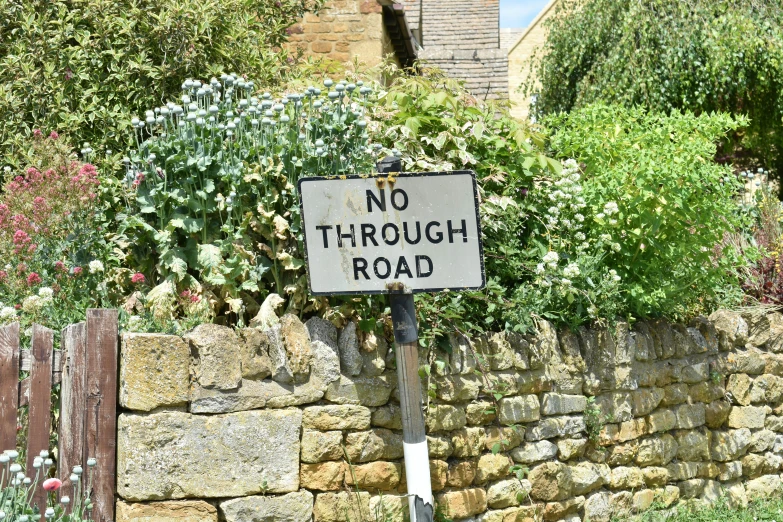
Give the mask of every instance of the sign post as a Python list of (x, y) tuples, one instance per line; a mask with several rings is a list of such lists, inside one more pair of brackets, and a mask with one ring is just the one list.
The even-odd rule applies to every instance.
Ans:
[(398, 381), (403, 432), (404, 454), (411, 522), (432, 522), (434, 513), (420, 378), (418, 370), (418, 332), (413, 292), (481, 289), (485, 281), (475, 173), (468, 171), (415, 174), (401, 172), (401, 160), (387, 157), (378, 164), (379, 176), (359, 176), (336, 178), (301, 178), (299, 184), (308, 273), (311, 291), (315, 295), (389, 294), (395, 340)]

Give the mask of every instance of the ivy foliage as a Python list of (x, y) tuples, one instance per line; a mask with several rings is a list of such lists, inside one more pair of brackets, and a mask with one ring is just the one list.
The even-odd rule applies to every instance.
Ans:
[(34, 129), (66, 130), (76, 143), (89, 142), (100, 158), (109, 153), (117, 160), (131, 144), (131, 115), (163, 101), (178, 91), (183, 77), (212, 77), (226, 70), (240, 70), (263, 84), (275, 83), (285, 76), (293, 62), (281, 47), (287, 38), (286, 29), (307, 11), (321, 8), (322, 0), (0, 0), (0, 140), (1, 162), (19, 166), (19, 157)]
[(538, 116), (573, 110), (598, 101), (629, 106), (639, 105), (656, 111), (688, 110), (698, 114), (718, 111), (750, 117), (748, 126), (740, 132), (732, 132), (724, 140), (720, 157), (752, 167), (762, 165), (783, 173), (783, 8), (778, 0), (653, 0), (645, 3), (628, 0), (561, 0), (556, 13), (548, 22), (548, 40), (531, 64), (536, 82), (523, 86), (528, 93), (536, 95), (534, 109)]

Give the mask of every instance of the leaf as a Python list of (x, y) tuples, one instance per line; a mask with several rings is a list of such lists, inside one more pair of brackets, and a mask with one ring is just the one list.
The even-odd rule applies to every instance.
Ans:
[(220, 248), (214, 245), (206, 244), (208, 245), (199, 245), (198, 250), (198, 264), (203, 269), (217, 268), (221, 265), (223, 260)]
[(179, 281), (181, 280), (186, 276), (188, 267), (181, 248), (173, 248), (166, 251), (164, 255), (161, 257), (161, 261), (164, 267), (168, 268), (173, 273), (177, 275)]

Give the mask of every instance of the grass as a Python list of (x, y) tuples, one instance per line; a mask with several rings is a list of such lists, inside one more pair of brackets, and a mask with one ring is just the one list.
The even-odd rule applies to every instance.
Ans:
[(682, 507), (661, 510), (651, 509), (640, 516), (634, 518), (640, 522), (753, 522), (768, 521), (783, 522), (783, 496), (770, 499), (751, 502), (746, 508), (730, 507), (724, 498), (709, 507), (692, 511)]

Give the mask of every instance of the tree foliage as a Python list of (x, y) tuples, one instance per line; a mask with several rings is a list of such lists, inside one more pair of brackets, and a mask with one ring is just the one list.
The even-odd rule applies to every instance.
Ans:
[(286, 29), (308, 10), (320, 8), (322, 0), (0, 0), (0, 141), (1, 161), (17, 165), (33, 129), (66, 130), (75, 143), (89, 142), (101, 156), (112, 150), (119, 159), (119, 151), (129, 147), (131, 115), (148, 107), (158, 105), (179, 91), (179, 82), (188, 77), (210, 77), (228, 70), (238, 70), (263, 83), (274, 83), (290, 66), (287, 55), (281, 48), (287, 36)]
[(764, 165), (783, 173), (783, 9), (779, 0), (654, 0), (643, 2), (628, 0), (561, 0), (557, 13), (548, 21), (549, 38), (531, 65), (539, 84), (530, 83), (524, 86), (529, 94), (536, 93), (535, 112), (540, 116), (579, 108), (596, 101), (632, 106), (639, 105), (658, 111), (689, 110), (697, 114), (718, 111), (749, 116), (750, 123), (745, 131), (730, 134), (719, 157), (752, 166)]

